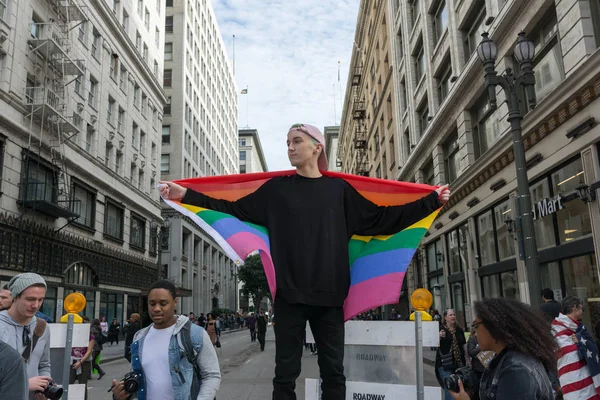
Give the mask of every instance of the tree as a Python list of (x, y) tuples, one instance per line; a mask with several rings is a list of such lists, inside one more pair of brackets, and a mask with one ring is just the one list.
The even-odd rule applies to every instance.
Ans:
[(255, 306), (255, 311), (258, 311), (260, 301), (266, 296), (270, 297), (271, 295), (261, 259), (257, 253), (246, 258), (244, 265), (240, 266), (237, 273), (239, 281), (243, 282), (244, 286), (241, 290), (243, 294), (249, 298), (252, 298)]

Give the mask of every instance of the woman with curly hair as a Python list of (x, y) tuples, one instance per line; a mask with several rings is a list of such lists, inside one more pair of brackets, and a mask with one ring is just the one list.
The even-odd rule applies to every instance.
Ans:
[[(482, 351), (493, 351), (497, 354), (483, 374), (479, 385), (479, 399), (484, 400), (553, 400), (552, 386), (547, 373), (557, 370), (555, 352), (557, 345), (548, 329), (547, 322), (540, 312), (525, 304), (516, 301), (500, 298), (480, 300), (474, 303), (475, 318), (472, 325), (476, 333), (478, 342)], [(459, 392), (450, 392), (454, 400), (470, 400), (469, 395), (464, 391), (463, 383), (459, 381)]]

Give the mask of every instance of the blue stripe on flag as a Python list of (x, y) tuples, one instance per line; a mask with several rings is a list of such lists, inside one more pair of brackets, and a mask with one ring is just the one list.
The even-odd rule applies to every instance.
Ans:
[(264, 233), (248, 225), (233, 217), (223, 218), (213, 223), (212, 227), (226, 240), (234, 234), (241, 232), (248, 232), (253, 234), (261, 238), (270, 247), (269, 237)]
[(351, 268), (351, 286), (372, 278), (382, 276), (390, 273), (405, 272), (415, 252), (415, 248), (403, 248), (399, 249), (386, 251), (357, 258), (354, 262)]

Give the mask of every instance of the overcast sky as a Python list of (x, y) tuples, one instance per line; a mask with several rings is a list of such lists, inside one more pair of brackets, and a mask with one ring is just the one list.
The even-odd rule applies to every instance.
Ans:
[[(235, 35), (235, 70), (239, 99), (238, 126), (258, 129), (269, 170), (291, 169), (287, 156), (285, 141), (288, 128), (295, 123), (307, 123), (317, 126), (322, 131), (324, 126), (339, 124), (341, 109), (341, 97), (344, 96), (359, 4), (359, 0), (303, 0), (299, 1), (235, 0), (212, 0), (221, 33), (231, 60), (233, 53), (233, 35)], [(338, 84), (338, 60), (341, 66), (341, 80)], [(248, 95), (239, 94), (247, 86)]]

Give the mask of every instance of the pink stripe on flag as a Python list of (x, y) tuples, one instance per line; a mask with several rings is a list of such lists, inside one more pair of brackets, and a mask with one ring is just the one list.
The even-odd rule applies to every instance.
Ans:
[(261, 237), (249, 232), (239, 232), (230, 236), (226, 241), (239, 256), (244, 261), (249, 254), (257, 250), (259, 251), (273, 300), (275, 298), (276, 284), (274, 267), (271, 259), (269, 247)]
[(382, 305), (398, 303), (399, 299), (405, 272), (398, 272), (376, 277), (351, 286), (344, 305), (344, 316), (346, 320), (360, 313)]

